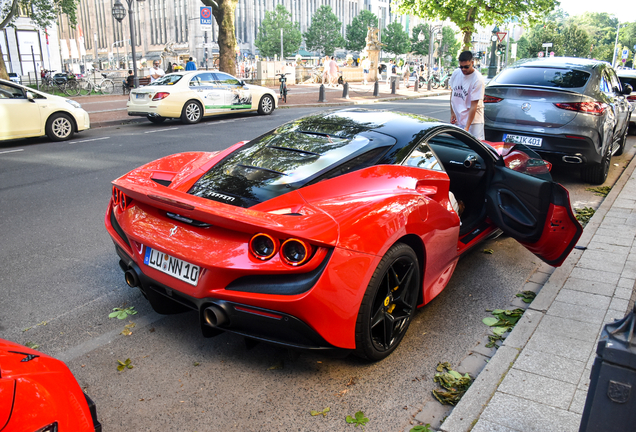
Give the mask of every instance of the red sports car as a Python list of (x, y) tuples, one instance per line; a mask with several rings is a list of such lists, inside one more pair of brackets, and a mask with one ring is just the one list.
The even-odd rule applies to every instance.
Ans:
[(251, 141), (239, 143), (219, 153), (180, 153), (151, 162), (115, 180), (104, 223), (113, 240), (129, 286), (138, 286), (158, 313), (173, 313), (191, 309), (198, 311), (204, 336), (211, 336), (226, 330), (258, 340), (303, 348), (347, 348), (372, 361), (389, 355), (400, 343), (417, 307), (427, 304), (446, 286), (461, 255), (501, 229), (551, 265), (560, 266), (583, 232), (572, 212), (566, 189), (550, 180), (548, 164), (523, 146), (493, 148), (454, 126), (411, 114), (361, 109), (349, 109), (308, 116), (283, 125)]
[(21, 345), (0, 339), (0, 432), (20, 432), (24, 431), (41, 432), (71, 431), (78, 432), (102, 432), (101, 424), (97, 421), (95, 405), (89, 397), (85, 395), (69, 369), (62, 361)]

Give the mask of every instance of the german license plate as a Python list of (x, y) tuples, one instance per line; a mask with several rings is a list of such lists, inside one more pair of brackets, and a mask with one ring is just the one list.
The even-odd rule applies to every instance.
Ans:
[(135, 97), (136, 95), (136, 99), (144, 99), (145, 95), (146, 94), (136, 94)]
[(503, 140), (507, 143), (521, 144), (531, 146), (540, 147), (542, 144), (542, 138), (530, 137), (518, 135), (504, 134)]
[(146, 246), (146, 250), (144, 258), (144, 264), (185, 282), (195, 286), (197, 285), (200, 271), (200, 267), (158, 251)]

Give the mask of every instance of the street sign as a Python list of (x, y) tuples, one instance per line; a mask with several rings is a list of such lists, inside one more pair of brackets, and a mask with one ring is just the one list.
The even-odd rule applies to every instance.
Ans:
[(623, 60), (627, 59), (629, 53), (627, 49), (623, 49), (622, 54), (622, 58)]
[(436, 35), (436, 39), (438, 40), (442, 40), (443, 36), (443, 34), (441, 33), (437, 33)]
[(549, 57), (554, 57), (555, 56), (555, 52), (553, 51), (551, 51), (549, 55), (551, 56)]
[(497, 36), (498, 42), (502, 42), (507, 34), (507, 32), (496, 32)]
[(542, 57), (544, 56), (544, 52), (542, 51), (537, 53), (538, 57)]
[(553, 43), (543, 43), (542, 46), (544, 48), (549, 48), (553, 46)]
[(200, 7), (200, 24), (201, 30), (206, 31), (211, 31), (212, 29), (212, 14), (211, 7)]

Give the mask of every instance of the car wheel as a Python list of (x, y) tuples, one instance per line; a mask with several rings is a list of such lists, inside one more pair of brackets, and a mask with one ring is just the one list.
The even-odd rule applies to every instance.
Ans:
[(259, 103), (258, 109), (258, 113), (262, 115), (268, 115), (270, 114), (274, 111), (275, 107), (274, 99), (269, 95), (264, 95), (261, 99)]
[(202, 107), (199, 102), (192, 100), (186, 103), (182, 111), (181, 119), (183, 123), (190, 124), (198, 123), (202, 119), (203, 115)]
[(165, 117), (157, 116), (147, 116), (147, 119), (151, 122), (157, 124), (163, 123), (166, 119)]
[(598, 185), (604, 183), (607, 178), (608, 173), (610, 165), (611, 157), (611, 146), (608, 145), (604, 157), (600, 163), (586, 166), (581, 169), (581, 176), (583, 181), (591, 184)]
[(69, 115), (62, 113), (56, 113), (49, 118), (46, 125), (46, 134), (51, 141), (61, 141), (69, 139), (74, 135), (74, 125)]
[(626, 125), (624, 132), (618, 142), (619, 147), (618, 148), (614, 154), (616, 156), (622, 155), (624, 151), (627, 137), (628, 133), (629, 127), (630, 126)]
[(416, 255), (410, 247), (401, 243), (396, 243), (385, 255), (376, 269), (367, 288), (361, 304), (356, 323), (355, 339), (356, 343), (356, 355), (372, 361), (377, 361), (386, 357), (394, 351), (401, 341), (408, 328), (416, 308), (420, 281), (420, 276), (418, 260)]

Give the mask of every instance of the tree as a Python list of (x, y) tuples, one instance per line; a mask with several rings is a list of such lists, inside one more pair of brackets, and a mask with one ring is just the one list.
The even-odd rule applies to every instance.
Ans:
[[(443, 26), (442, 29), (442, 38), (439, 44), (438, 52), (440, 56), (444, 59), (444, 63), (446, 66), (451, 65), (458, 65), (458, 56), (461, 45), (456, 36), (456, 32), (449, 26)], [(445, 59), (450, 55), (450, 61)]]
[[(430, 25), (427, 23), (422, 23), (412, 28), (411, 49), (414, 54), (422, 56), (427, 56), (429, 51)], [(419, 36), (421, 33), (423, 37), (422, 41), (419, 41)]]
[(560, 55), (575, 57), (586, 57), (589, 53), (590, 42), (589, 37), (586, 31), (578, 27), (576, 24), (572, 23), (563, 29), (562, 36), (562, 50), (560, 50)]
[(235, 21), (235, 10), (239, 0), (201, 0), (204, 5), (211, 7), (212, 13), (219, 28), (218, 33), (219, 57), (219, 70), (232, 74), (236, 74), (235, 56), (235, 50), (237, 45), (236, 40), (234, 21)]
[(477, 25), (489, 26), (495, 23), (501, 23), (514, 18), (520, 19), (520, 24), (533, 24), (543, 19), (545, 15), (554, 9), (559, 2), (555, 0), (502, 0), (480, 1), (452, 0), (441, 1), (437, 0), (396, 0), (398, 13), (409, 14), (428, 19), (449, 19), (459, 27), (463, 35), (463, 49), (468, 50), (471, 45), (471, 37)]
[(345, 46), (346, 43), (340, 32), (342, 25), (332, 10), (330, 6), (324, 5), (317, 9), (312, 18), (312, 22), (307, 32), (303, 33), (308, 51), (318, 51), (323, 54), (332, 56), (336, 48)]
[(280, 45), (281, 39), (281, 28), (283, 31), (283, 56), (286, 57), (299, 50), (302, 39), (299, 24), (291, 22), (291, 15), (283, 5), (279, 3), (273, 12), (266, 12), (264, 20), (259, 28), (257, 37), (254, 43), (259, 49), (261, 54), (265, 56), (272, 57), (276, 54), (280, 55), (281, 49)]
[(612, 62), (617, 26), (620, 20), (606, 13), (591, 13), (587, 12), (582, 15), (574, 17), (572, 21), (589, 34), (590, 40), (589, 55), (593, 58)]
[(393, 22), (387, 26), (383, 34), (382, 41), (384, 45), (384, 50), (395, 55), (405, 54), (411, 51), (411, 43), (409, 39), (408, 33), (405, 32), (402, 26), (399, 22)]
[(362, 51), (366, 46), (366, 39), (368, 27), (378, 27), (378, 19), (376, 15), (364, 8), (360, 13), (360, 14), (353, 18), (352, 23), (346, 26), (346, 49), (354, 51)]
[[(0, 0), (0, 30), (12, 24), (17, 17), (20, 9), (24, 11), (30, 11), (28, 16), (37, 27), (44, 29), (50, 26), (57, 18), (59, 14), (66, 14), (71, 25), (73, 26), (77, 23), (76, 10), (77, 4), (76, 0)], [(0, 49), (0, 78), (9, 80), (1, 48)]]

